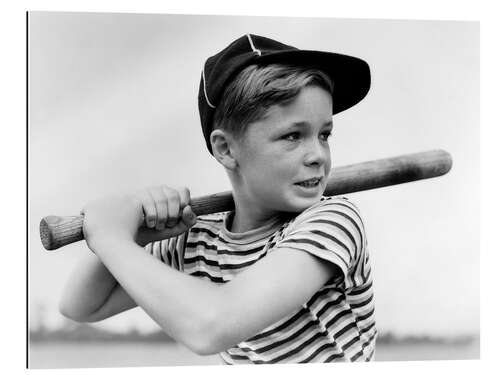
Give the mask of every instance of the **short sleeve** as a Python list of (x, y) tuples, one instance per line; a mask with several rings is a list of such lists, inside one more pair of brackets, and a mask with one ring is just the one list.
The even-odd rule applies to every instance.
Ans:
[(303, 212), (293, 220), (285, 230), (281, 239), (277, 244), (277, 248), (290, 248), (305, 251), (319, 258), (332, 263), (339, 267), (342, 271), (344, 278), (348, 275), (351, 268), (357, 263), (363, 251), (365, 240), (364, 226), (358, 208), (345, 198), (337, 197), (327, 197)]
[(160, 241), (156, 241), (148, 244), (143, 248), (150, 254), (169, 266), (183, 272), (184, 264), (184, 255), (187, 233), (180, 234), (181, 235)]

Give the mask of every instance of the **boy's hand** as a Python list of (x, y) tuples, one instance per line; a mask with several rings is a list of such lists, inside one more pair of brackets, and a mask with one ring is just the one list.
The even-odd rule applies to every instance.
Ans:
[(175, 189), (162, 185), (155, 187), (149, 188), (139, 192), (136, 196), (142, 207), (144, 214), (144, 226), (140, 228), (137, 234), (136, 241), (141, 245), (147, 244), (148, 242), (157, 241), (179, 235), (186, 231), (196, 223), (196, 216), (189, 205), (190, 203), (190, 192), (186, 187)]
[(108, 243), (111, 240), (130, 241), (134, 241), (138, 229), (143, 223), (143, 219), (142, 207), (139, 200), (132, 196), (112, 196), (89, 203), (81, 212), (84, 216), (83, 233), (88, 245), (91, 250), (95, 252), (95, 248), (100, 244)]
[(190, 201), (190, 194), (188, 188), (174, 189), (164, 186), (160, 186), (144, 190), (133, 196), (126, 196), (110, 197), (92, 202), (85, 207), (81, 212), (84, 216), (83, 233), (89, 247), (93, 252), (97, 244), (112, 240), (133, 241), (143, 246), (150, 242), (157, 241), (176, 236), (186, 231), (196, 223), (196, 216), (189, 205)]

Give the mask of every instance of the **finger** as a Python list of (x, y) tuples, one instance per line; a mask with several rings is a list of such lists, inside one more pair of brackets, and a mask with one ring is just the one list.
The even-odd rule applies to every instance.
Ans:
[(181, 218), (175, 226), (167, 228), (163, 231), (158, 233), (158, 238), (162, 237), (163, 238), (170, 238), (181, 234), (187, 231), (196, 223), (197, 219), (196, 215), (192, 210), (190, 206), (188, 206), (183, 210)]
[(179, 221), (181, 215), (180, 210), (180, 198), (179, 194), (176, 190), (165, 187), (163, 189), (166, 195), (167, 199), (167, 208), (168, 212), (166, 224), (167, 227), (174, 227)]
[(150, 189), (149, 191), (153, 199), (155, 205), (157, 217), (156, 216), (156, 221), (155, 230), (164, 230), (168, 215), (167, 204), (167, 198), (162, 188), (156, 188), (154, 189)]
[(180, 201), (180, 208), (181, 210), (185, 208), (186, 206), (190, 204), (190, 192), (188, 188), (186, 187), (182, 187), (177, 191), (179, 191)]
[(186, 206), (183, 211), (182, 214), (181, 219), (171, 230), (171, 235), (175, 235), (176, 236), (181, 234), (187, 231), (196, 223), (197, 219), (196, 215), (195, 215), (190, 206)]
[(182, 213), (182, 223), (186, 226), (186, 230), (187, 229), (191, 227), (195, 224), (197, 220), (197, 216), (196, 215), (193, 211), (191, 206), (189, 205), (184, 208), (184, 209)]
[(144, 218), (147, 228), (154, 228), (156, 224), (156, 220), (157, 216), (156, 207), (154, 201), (152, 197), (148, 191), (144, 191), (140, 193), (140, 198), (144, 213)]

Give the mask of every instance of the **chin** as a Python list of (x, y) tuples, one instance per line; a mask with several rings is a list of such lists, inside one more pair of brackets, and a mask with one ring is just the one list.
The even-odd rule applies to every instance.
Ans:
[(300, 213), (320, 201), (322, 194), (312, 197), (299, 197), (288, 200), (285, 205), (284, 203), (283, 211), (288, 212), (296, 213)]

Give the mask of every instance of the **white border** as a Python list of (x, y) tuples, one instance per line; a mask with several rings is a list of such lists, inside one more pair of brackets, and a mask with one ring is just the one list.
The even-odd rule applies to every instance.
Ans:
[[(496, 90), (500, 87), (498, 69), (500, 65), (497, 46), (499, 33), (497, 15), (493, 5), (486, 5), (487, 1), (413, 1), (319, 1), (309, 0), (306, 5), (299, 6), (289, 2), (275, 2), (255, 0), (245, 2), (225, 1), (180, 1), (175, 3), (155, 1), (87, 1), (24, 1), (12, 2), (9, 8), (2, 7), (1, 17), (2, 59), (2, 146), (2, 201), (7, 204), (3, 211), (1, 227), (4, 239), (1, 279), (2, 313), (2, 341), (5, 345), (3, 350), (2, 369), (7, 373), (19, 373), (32, 372), (24, 369), (25, 359), (25, 243), (26, 239), (25, 186), (25, 10), (82, 11), (145, 13), (226, 14), (336, 17), (343, 18), (411, 19), (479, 20), (481, 24), (481, 192), (482, 196), (481, 277), (481, 318), (482, 334), (481, 361), (421, 362), (417, 363), (399, 362), (360, 365), (336, 366), (334, 370), (357, 374), (363, 372), (403, 373), (407, 374), (427, 372), (468, 372), (490, 373), (493, 367), (498, 368), (495, 339), (498, 332), (496, 301), (498, 294), (497, 286), (499, 282), (494, 268), (498, 263), (498, 246), (493, 235), (498, 231), (495, 222), (498, 210), (498, 153), (498, 102)], [(116, 374), (142, 373), (149, 374), (162, 374), (166, 371), (182, 374), (192, 371), (215, 373), (235, 371), (227, 367), (214, 367), (138, 368), (95, 370), (62, 370), (66, 373), (93, 374), (99, 373)], [(260, 371), (268, 372), (311, 371), (318, 373), (329, 373), (333, 370), (331, 366), (322, 365), (313, 367), (297, 366), (259, 367)], [(239, 367), (237, 372), (248, 373), (256, 370), (252, 367)], [(40, 374), (51, 373), (55, 370), (36, 370)]]

